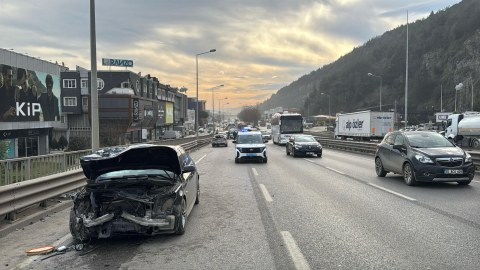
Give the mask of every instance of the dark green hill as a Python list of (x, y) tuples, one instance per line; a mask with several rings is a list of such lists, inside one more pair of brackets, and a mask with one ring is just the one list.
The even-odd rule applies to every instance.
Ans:
[[(409, 24), (409, 107), (421, 110), (434, 106), (436, 111), (440, 109), (440, 90), (443, 86), (443, 108), (447, 111), (453, 111), (455, 103), (455, 85), (462, 82), (465, 86), (458, 96), (457, 107), (461, 110), (471, 110), (472, 86), (474, 90), (474, 110), (480, 110), (480, 0), (463, 0), (462, 2), (437, 12), (433, 12), (426, 18)], [(382, 105), (394, 104), (395, 100), (400, 105), (404, 105), (406, 60), (406, 25), (403, 25), (370, 40), (334, 62), (320, 68), (282, 88), (269, 99), (260, 104), (262, 110), (280, 106), (305, 108), (307, 103), (304, 99), (308, 94), (310, 101), (310, 115), (328, 113), (328, 98), (324, 93), (331, 96), (331, 114), (341, 111), (350, 112), (368, 108), (378, 110), (379, 100), (380, 79), (366, 75), (372, 73), (382, 77)]]

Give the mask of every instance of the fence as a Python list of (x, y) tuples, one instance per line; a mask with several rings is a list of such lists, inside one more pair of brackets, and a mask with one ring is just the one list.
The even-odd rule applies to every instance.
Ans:
[[(66, 172), (73, 170), (80, 169), (79, 157), (87, 154), (91, 152), (90, 148), (89, 150), (85, 150), (37, 156), (4, 160), (0, 160), (0, 186), (3, 186), (50, 175)], [(151, 141), (146, 143), (158, 145), (176, 145), (185, 143), (195, 141), (196, 137), (191, 137), (189, 138), (185, 138), (173, 140), (169, 140)], [(202, 135), (198, 138), (204, 138), (212, 135)]]

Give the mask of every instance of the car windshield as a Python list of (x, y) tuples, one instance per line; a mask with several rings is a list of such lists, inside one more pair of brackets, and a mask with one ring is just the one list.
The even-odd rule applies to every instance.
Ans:
[(170, 171), (163, 170), (157, 169), (146, 169), (144, 170), (124, 170), (109, 172), (101, 175), (97, 177), (97, 180), (100, 180), (116, 178), (135, 178), (141, 176), (160, 176), (163, 178), (174, 180), (174, 173)]
[(442, 135), (435, 133), (407, 133), (406, 136), (409, 143), (411, 147), (418, 148), (425, 148), (446, 147), (456, 147), (444, 137)]
[(311, 136), (301, 136), (299, 137), (295, 137), (295, 141), (298, 142), (316, 142), (316, 140)]
[(221, 135), (215, 135), (215, 138), (223, 138), (225, 136)]
[(251, 135), (242, 135), (238, 137), (237, 144), (263, 144), (263, 140), (260, 134), (253, 134)]

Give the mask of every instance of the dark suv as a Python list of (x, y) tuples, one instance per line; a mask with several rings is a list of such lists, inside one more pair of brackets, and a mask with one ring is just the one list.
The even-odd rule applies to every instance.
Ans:
[(383, 177), (389, 172), (403, 174), (404, 181), (408, 186), (417, 185), (418, 181), (427, 182), (456, 182), (461, 185), (468, 185), (474, 177), (474, 173), (475, 169), (470, 155), (438, 133), (418, 131), (402, 132), (389, 132), (377, 147), (375, 157), (375, 169), (378, 176)]

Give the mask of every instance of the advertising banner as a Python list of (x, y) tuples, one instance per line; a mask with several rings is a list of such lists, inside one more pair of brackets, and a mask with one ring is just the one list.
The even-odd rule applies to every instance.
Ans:
[(139, 100), (138, 98), (134, 98), (133, 101), (133, 120), (134, 122), (138, 122), (139, 120)]
[(60, 97), (60, 78), (55, 75), (18, 68), (7, 65), (0, 65), (0, 122), (51, 121), (60, 121), (61, 108)]
[(173, 103), (169, 102), (166, 102), (166, 122), (167, 124), (172, 123), (173, 123), (173, 118), (174, 120), (173, 113), (174, 115), (173, 110), (174, 112), (173, 107)]
[(156, 124), (159, 126), (164, 126), (162, 125), (166, 124), (166, 102), (164, 101), (158, 101), (158, 115)]

